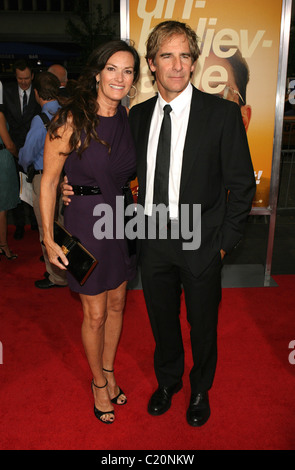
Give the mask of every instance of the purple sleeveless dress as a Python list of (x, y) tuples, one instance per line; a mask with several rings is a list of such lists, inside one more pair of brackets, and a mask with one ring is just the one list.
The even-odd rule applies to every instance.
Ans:
[[(116, 115), (112, 117), (100, 117), (100, 122), (97, 131), (101, 140), (108, 143), (111, 147), (110, 155), (108, 151), (108, 147), (93, 140), (80, 158), (75, 151), (69, 155), (65, 164), (65, 172), (71, 185), (98, 186), (103, 194), (82, 196), (75, 195), (71, 197), (71, 203), (65, 207), (64, 216), (64, 223), (69, 232), (76, 236), (87, 249), (95, 256), (99, 262), (84, 285), (80, 286), (71, 274), (67, 271), (68, 285), (72, 291), (88, 295), (95, 295), (117, 287), (123, 282), (133, 280), (136, 273), (135, 256), (129, 256), (126, 239), (122, 238), (116, 238), (116, 196), (122, 198), (122, 188), (130, 177), (134, 175), (136, 168), (136, 161), (135, 150), (129, 126), (126, 110), (123, 106), (119, 105)], [(101, 217), (106, 221), (106, 212), (96, 215), (99, 211), (97, 205), (102, 203), (108, 205), (108, 229), (113, 226), (113, 238), (107, 237), (97, 240), (97, 232), (93, 229), (98, 226)]]

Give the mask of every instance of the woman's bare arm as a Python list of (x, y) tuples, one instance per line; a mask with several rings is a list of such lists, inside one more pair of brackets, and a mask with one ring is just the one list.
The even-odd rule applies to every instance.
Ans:
[[(44, 241), (50, 262), (62, 269), (67, 269), (63, 266), (68, 264), (67, 259), (62, 250), (54, 241), (53, 236), (53, 226), (55, 210), (57, 187), (59, 183), (62, 170), (67, 157), (68, 156), (63, 154), (69, 152), (69, 139), (72, 133), (71, 125), (67, 124), (59, 129), (59, 138), (52, 139), (51, 141), (47, 133), (44, 149), (44, 154), (43, 173), (41, 183), (40, 202), (40, 206), (44, 235)], [(58, 259), (60, 257), (62, 263), (60, 263)]]

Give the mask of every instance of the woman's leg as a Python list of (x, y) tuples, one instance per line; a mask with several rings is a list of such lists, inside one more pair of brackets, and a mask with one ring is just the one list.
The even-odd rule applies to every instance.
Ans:
[[(103, 387), (108, 379), (108, 387), (100, 389), (93, 387), (93, 391), (95, 400), (95, 406), (101, 411), (110, 411), (114, 409), (109, 398), (115, 396), (119, 393), (113, 374), (108, 374), (107, 380), (102, 369), (112, 370), (119, 340), (122, 328), (122, 320), (126, 294), (126, 288), (127, 282), (123, 282), (118, 288), (93, 296), (89, 296), (80, 294), (84, 313), (84, 317), (82, 325), (82, 340), (89, 365), (93, 375), (94, 384), (99, 387)], [(114, 421), (114, 414), (107, 413), (101, 417), (104, 421)]]
[(127, 400), (126, 396), (123, 393), (118, 396), (120, 390), (116, 382), (113, 371), (115, 358), (118, 345), (122, 329), (124, 306), (125, 308), (126, 292), (127, 282), (123, 282), (118, 288), (107, 291), (107, 318), (105, 326), (105, 333), (103, 357), (103, 363), (104, 373), (108, 381), (108, 387), (111, 399), (117, 397), (116, 404), (124, 404)]
[(0, 211), (0, 245), (3, 246), (3, 245), (6, 246), (7, 244), (7, 211)]
[(16, 257), (18, 255), (14, 255), (11, 251), (8, 245), (7, 238), (7, 211), (0, 211), (0, 247), (8, 258), (12, 256)]
[[(92, 372), (94, 383), (97, 387), (92, 387), (96, 408), (101, 411), (106, 411), (106, 414), (102, 415), (100, 419), (104, 421), (110, 422), (114, 420), (114, 414), (109, 412), (113, 410), (108, 391), (108, 388), (103, 386), (106, 384), (106, 379), (103, 373), (102, 357), (103, 355), (105, 330), (105, 325), (107, 314), (106, 308), (107, 300), (107, 293), (105, 292), (95, 296), (91, 296), (80, 294), (84, 315), (81, 332), (82, 334), (82, 341), (90, 368)], [(105, 388), (96, 388), (98, 387), (103, 387)]]

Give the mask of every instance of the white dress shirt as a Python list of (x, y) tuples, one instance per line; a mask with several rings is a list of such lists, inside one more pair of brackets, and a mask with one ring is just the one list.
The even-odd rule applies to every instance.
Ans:
[[(21, 109), (21, 113), (23, 113), (23, 100), (24, 90), (19, 87), (18, 86), (19, 94)], [(32, 86), (30, 86), (26, 91), (25, 89), (27, 96), (27, 104), (29, 101), (30, 94), (31, 92)]]
[[(183, 152), (187, 129), (192, 95), (192, 86), (190, 82), (186, 89), (168, 104), (173, 108), (170, 114), (171, 120), (171, 150), (170, 159), (169, 182), (169, 211), (171, 219), (178, 219), (178, 210), (180, 183), (182, 167)], [(152, 211), (154, 184), (154, 178), (156, 159), (157, 148), (161, 125), (164, 113), (163, 108), (167, 103), (158, 93), (158, 98), (155, 107), (151, 122), (147, 153), (146, 197), (145, 200), (145, 214), (151, 217)]]

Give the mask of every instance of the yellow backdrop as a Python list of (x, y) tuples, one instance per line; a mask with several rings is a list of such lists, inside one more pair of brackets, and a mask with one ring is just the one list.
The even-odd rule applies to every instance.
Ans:
[[(268, 207), (269, 197), (275, 118), (276, 91), (277, 87), (282, 0), (208, 0), (204, 1), (186, 0), (129, 0), (130, 22), (130, 39), (134, 41), (136, 47), (141, 57), (141, 79), (137, 86), (138, 92), (136, 98), (130, 101), (131, 106), (154, 95), (155, 91), (145, 59), (145, 42), (150, 31), (159, 22), (172, 19), (188, 23), (196, 32), (200, 41), (201, 54), (192, 81), (195, 86), (208, 92), (215, 92), (210, 86), (213, 75), (220, 83), (219, 88), (224, 88), (228, 74), (225, 67), (223, 46), (227, 47), (229, 55), (234, 53), (238, 48), (249, 66), (250, 78), (247, 90), (247, 104), (250, 111), (250, 121), (246, 129), (256, 178), (257, 189), (253, 207)], [(214, 61), (210, 60), (210, 70), (208, 71), (207, 63), (210, 50), (213, 55)]]

